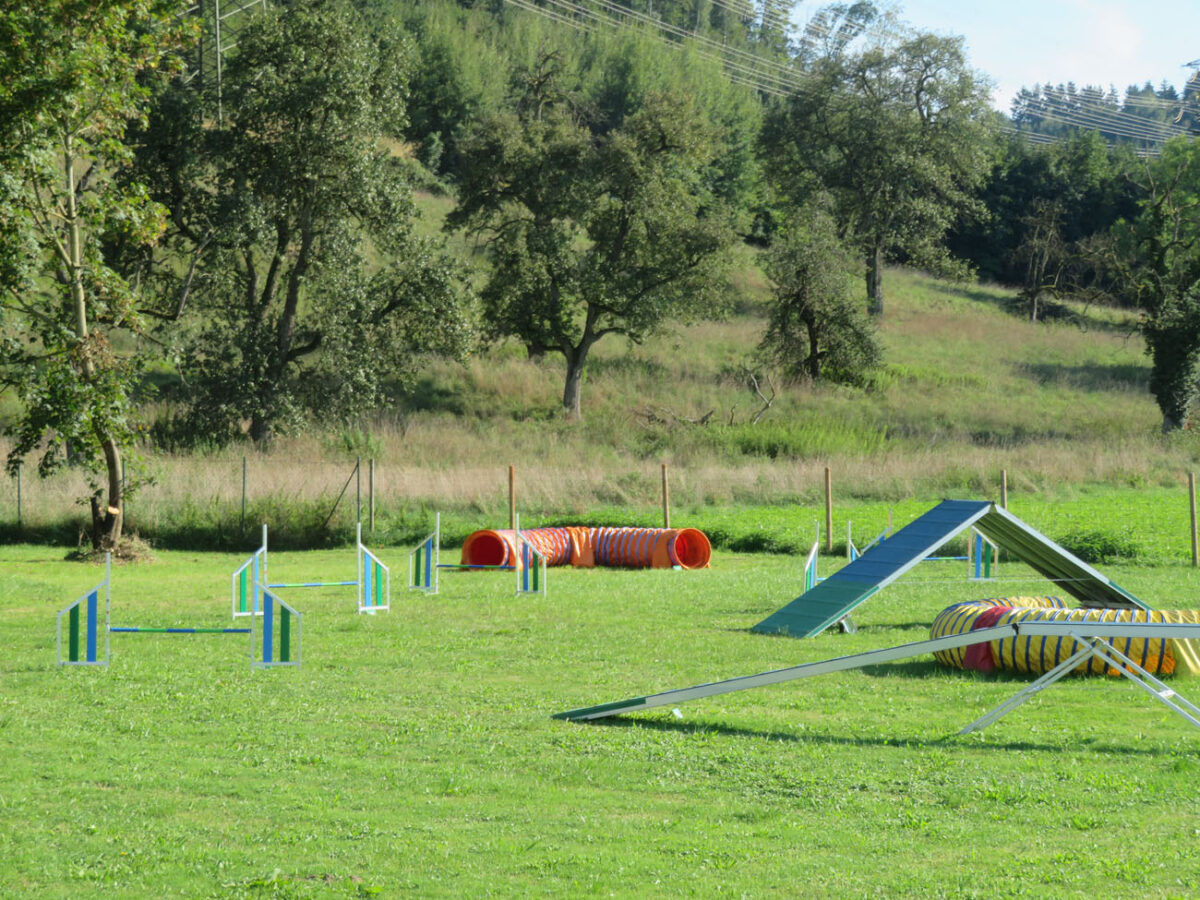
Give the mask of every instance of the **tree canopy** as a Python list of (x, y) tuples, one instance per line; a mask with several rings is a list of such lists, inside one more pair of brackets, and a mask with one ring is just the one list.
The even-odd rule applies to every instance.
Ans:
[(85, 3), (68, 0), (13, 1), (0, 9), (0, 45), (6, 48), (0, 63), (0, 337), (0, 385), (16, 391), (23, 409), (12, 430), (16, 439), (6, 462), (11, 472), (30, 454), (39, 454), (39, 472), (49, 474), (71, 457), (104, 475), (90, 498), (94, 546), (113, 549), (122, 536), (124, 472), (122, 453), (134, 442), (135, 414), (131, 397), (142, 358), (136, 336), (145, 332), (146, 297), (113, 267), (108, 248), (115, 241), (151, 246), (163, 232), (163, 211), (138, 181), (119, 181), (113, 175), (131, 156), (123, 139), (129, 124), (144, 114), (153, 77), (171, 74), (184, 38), (183, 3), (166, 0), (107, 0)]

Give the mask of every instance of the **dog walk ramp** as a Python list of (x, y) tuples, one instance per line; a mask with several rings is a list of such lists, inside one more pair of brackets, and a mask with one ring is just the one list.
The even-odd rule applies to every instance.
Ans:
[(1068, 674), (1092, 656), (1109, 666), (1111, 672), (1124, 677), (1195, 727), (1200, 728), (1200, 709), (1115, 648), (1119, 642), (1134, 640), (1200, 640), (1200, 624), (1156, 623), (1034, 622), (1005, 624), (882, 649), (638, 697), (557, 713), (553, 718), (574, 721), (586, 721), (683, 703), (688, 701), (874, 665), (1005, 638), (1050, 637), (1071, 641), (1072, 656), (988, 713), (961, 730), (959, 735), (981, 730)]
[(752, 627), (753, 632), (769, 634), (785, 634), (797, 637), (813, 636), (840, 620), (865, 600), (915, 566), (953, 537), (985, 516), (993, 509), (990, 501), (946, 500), (908, 525), (892, 537), (880, 543), (787, 605)]

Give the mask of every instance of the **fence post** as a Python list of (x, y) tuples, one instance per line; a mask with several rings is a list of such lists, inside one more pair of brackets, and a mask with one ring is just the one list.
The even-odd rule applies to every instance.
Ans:
[(825, 522), (826, 534), (826, 552), (831, 553), (833, 549), (832, 528), (832, 482), (831, 469), (827, 466), (824, 471), (825, 477), (825, 508), (826, 518)]
[(1001, 477), (1001, 493), (1000, 504), (1002, 509), (1007, 509), (1008, 501), (1008, 487), (1007, 470), (1002, 468)]
[(375, 528), (375, 494), (374, 485), (375, 463), (374, 458), (369, 459), (368, 486), (369, 529), (372, 534)]
[(361, 525), (361, 458), (359, 455), (356, 459), (356, 470), (355, 474), (356, 484), (356, 523)]
[(661, 464), (662, 486), (662, 504), (663, 510), (664, 528), (670, 528), (669, 496), (668, 473), (668, 467), (665, 462)]
[(516, 528), (516, 513), (515, 490), (515, 466), (511, 464), (508, 468), (509, 514), (510, 512), (510, 529), (515, 532)]
[(17, 508), (17, 526), (19, 532), (23, 529), (22, 500), (22, 473), (23, 461), (18, 461), (16, 469)]
[(246, 505), (247, 481), (247, 458), (243, 454), (242, 465), (242, 482), (241, 505), (241, 532), (244, 533), (245, 529)]
[(1193, 567), (1200, 566), (1200, 540), (1198, 540), (1197, 523), (1197, 513), (1195, 479), (1195, 472), (1189, 472), (1188, 477), (1191, 535), (1192, 563)]

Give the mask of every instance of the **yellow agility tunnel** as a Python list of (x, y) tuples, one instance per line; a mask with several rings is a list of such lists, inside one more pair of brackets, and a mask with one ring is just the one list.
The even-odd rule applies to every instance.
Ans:
[[(668, 568), (693, 569), (710, 567), (711, 544), (703, 532), (690, 528), (679, 529), (620, 527), (547, 527), (521, 530), (520, 536), (542, 555), (547, 566), (570, 565), (579, 567), (608, 566), (635, 568)], [(519, 563), (516, 534), (513, 530), (480, 530), (471, 534), (462, 545), (461, 565), (482, 567), (511, 566)]]
[[(964, 601), (944, 609), (931, 625), (931, 639), (995, 626), (1026, 622), (1083, 622), (1200, 624), (1200, 611), (1184, 610), (1155, 611), (1135, 609), (1066, 608), (1066, 604), (1058, 597), (1013, 597)], [(982, 642), (978, 644), (935, 652), (935, 658), (947, 666), (985, 671), (1002, 670), (1039, 674), (1047, 672), (1068, 659), (1079, 647), (1071, 637), (1025, 635)], [(1110, 645), (1152, 674), (1161, 675), (1179, 671), (1200, 675), (1200, 660), (1194, 640), (1172, 639), (1145, 639), (1127, 637), (1110, 639)], [(1074, 674), (1117, 674), (1097, 657), (1089, 657), (1076, 667)]]

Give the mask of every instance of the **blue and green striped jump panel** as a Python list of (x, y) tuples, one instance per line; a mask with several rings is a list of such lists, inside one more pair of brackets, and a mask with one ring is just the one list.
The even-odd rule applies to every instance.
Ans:
[(261, 650), (259, 658), (252, 663), (259, 668), (299, 664), (298, 642), (293, 642), (293, 618), (298, 619), (299, 615), (286, 604), (268, 591), (263, 590), (263, 604)]
[(816, 635), (845, 616), (876, 592), (919, 563), (953, 537), (985, 516), (992, 508), (990, 501), (966, 501), (946, 500), (887, 539), (879, 543), (834, 574), (829, 576), (786, 606), (752, 627), (753, 632), (804, 637)]
[[(98, 590), (93, 590), (74, 604), (68, 614), (68, 662), (84, 662), (97, 663), (98, 643)], [(86, 613), (84, 639), (85, 643), (85, 660), (80, 660), (80, 606), (86, 604)]]
[(362, 608), (384, 607), (386, 599), (384, 595), (386, 580), (385, 570), (382, 564), (371, 554), (367, 550), (362, 550), (362, 566), (364, 582), (362, 589)]
[[(430, 536), (413, 550), (412, 580), (410, 587), (415, 588), (427, 588), (432, 587), (433, 580), (434, 560), (434, 538)], [(436, 568), (447, 568), (447, 565), (438, 564)]]

